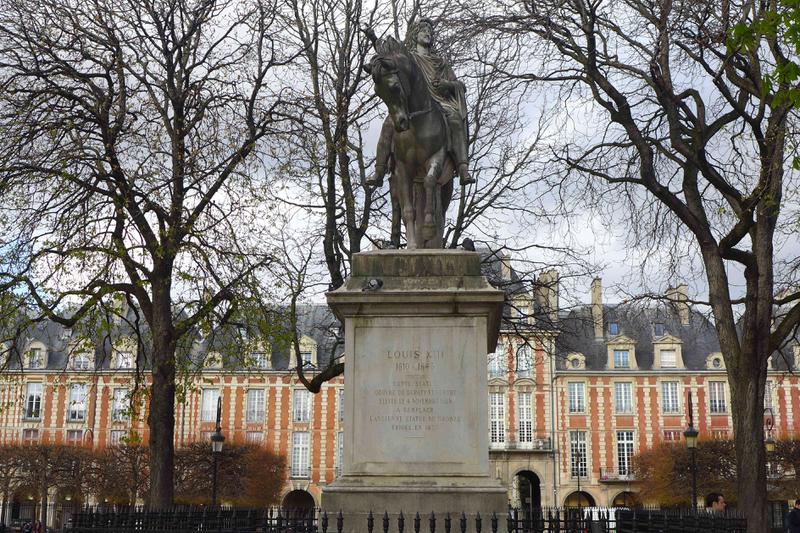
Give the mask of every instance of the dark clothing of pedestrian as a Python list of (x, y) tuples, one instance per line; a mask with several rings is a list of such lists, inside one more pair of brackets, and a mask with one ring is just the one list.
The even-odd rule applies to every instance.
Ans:
[(787, 525), (789, 533), (800, 533), (800, 508), (796, 507), (789, 512), (787, 519)]

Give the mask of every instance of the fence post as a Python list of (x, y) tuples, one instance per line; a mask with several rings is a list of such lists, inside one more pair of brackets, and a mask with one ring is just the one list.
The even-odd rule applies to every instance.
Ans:
[(429, 520), (429, 533), (435, 533), (436, 525), (436, 520), (434, 512), (432, 510)]
[(367, 527), (368, 533), (373, 533), (374, 523), (374, 519), (372, 510), (370, 510), (367, 519)]
[(388, 533), (390, 522), (389, 518), (388, 511), (385, 511), (384, 513), (382, 526), (383, 524), (383, 533)]

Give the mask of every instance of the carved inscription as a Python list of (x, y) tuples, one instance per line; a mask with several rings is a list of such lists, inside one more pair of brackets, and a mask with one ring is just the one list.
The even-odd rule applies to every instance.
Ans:
[(447, 365), (455, 362), (455, 358), (439, 350), (407, 349), (409, 350), (386, 350), (382, 355), (391, 376), (385, 387), (372, 389), (369, 400), (372, 405), (371, 414), (368, 419), (371, 425), (380, 426), (381, 430), (390, 432), (396, 436), (415, 437), (423, 437), (433, 432), (447, 431), (451, 426), (462, 424), (462, 416), (456, 413), (461, 411), (456, 405), (460, 400), (462, 391), (451, 386), (444, 386), (438, 377), (449, 372)]

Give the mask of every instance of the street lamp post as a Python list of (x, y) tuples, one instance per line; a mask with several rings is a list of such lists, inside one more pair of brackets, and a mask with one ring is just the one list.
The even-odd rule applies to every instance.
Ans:
[(689, 390), (687, 407), (689, 415), (689, 426), (684, 432), (686, 447), (690, 450), (691, 460), (691, 468), (692, 482), (691, 486), (692, 490), (692, 500), (691, 504), (694, 509), (697, 505), (697, 490), (696, 479), (697, 475), (696, 460), (696, 449), (699, 432), (693, 427), (693, 417), (692, 394)]
[(217, 502), (217, 482), (218, 458), (222, 451), (223, 445), (225, 438), (221, 431), (221, 409), (222, 399), (220, 396), (218, 399), (216, 419), (216, 430), (210, 437), (212, 448), (213, 465), (212, 482), (212, 506), (216, 508)]
[(773, 438), (774, 418), (774, 414), (772, 408), (766, 407), (764, 410), (766, 435), (765, 446), (765, 450), (768, 456), (774, 452), (776, 444)]

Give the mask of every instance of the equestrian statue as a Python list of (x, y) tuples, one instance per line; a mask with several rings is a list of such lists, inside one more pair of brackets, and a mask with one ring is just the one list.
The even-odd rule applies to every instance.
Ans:
[(378, 39), (370, 29), (364, 30), (373, 42), (377, 53), (364, 68), (373, 77), (376, 93), (387, 106), (389, 113), (383, 124), (376, 152), (375, 174), (366, 181), (368, 186), (381, 187), (387, 172), (391, 171), (391, 186), (405, 226), (408, 249), (425, 248), (442, 248), (446, 213), (453, 191), (453, 178), (457, 172), (462, 187), (476, 182), (468, 172), (467, 113), (464, 84), (457, 79), (452, 69), (433, 49), (433, 23), (427, 18), (409, 26), (404, 45), (393, 38)]

